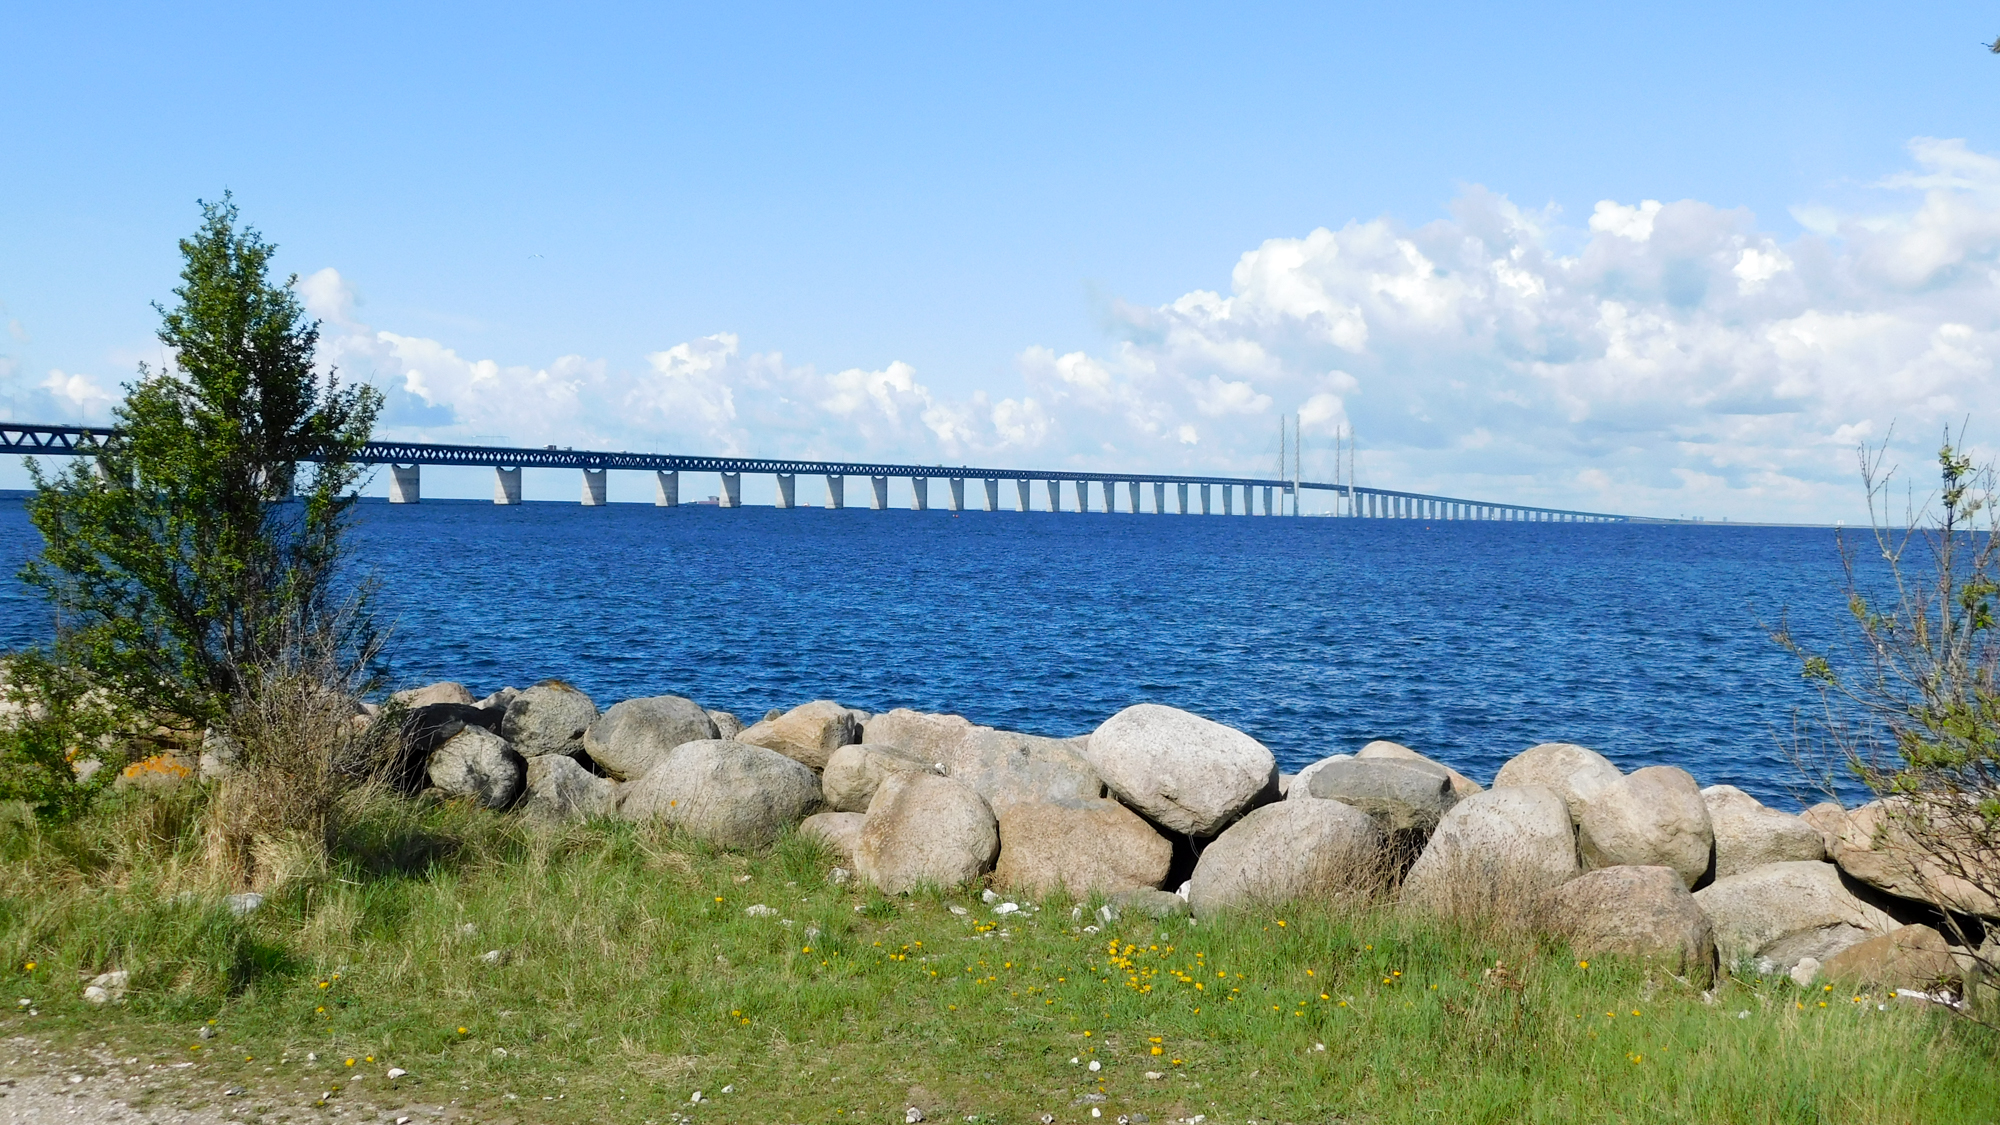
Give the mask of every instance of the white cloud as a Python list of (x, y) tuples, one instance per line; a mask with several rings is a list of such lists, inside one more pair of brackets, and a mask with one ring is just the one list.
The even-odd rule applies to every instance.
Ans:
[(1441, 219), (1414, 228), (1386, 218), (1267, 240), (1234, 262), (1228, 293), (1199, 288), (1157, 306), (1114, 305), (1112, 342), (1086, 350), (1024, 345), (1011, 384), (943, 391), (904, 361), (828, 372), (748, 349), (729, 332), (664, 346), (635, 365), (571, 354), (536, 367), (464, 358), (443, 343), (364, 326), (348, 282), (327, 269), (299, 283), (310, 309), (327, 321), (324, 358), (390, 392), (389, 428), (400, 436), (744, 453), (968, 461), (1000, 465), (1254, 472), (1275, 468), (1279, 413), (1301, 415), (1308, 475), (1330, 475), (1333, 434), (1358, 434), (1362, 482), (1532, 502), (1804, 520), (1853, 511), (1853, 441), (1889, 431), (1926, 434), (1962, 419), (2000, 418), (2000, 159), (1945, 140), (1913, 141), (1911, 169), (1877, 183), (1878, 205), (1868, 212), (1808, 202), (1792, 211), (1805, 232), (1789, 239), (1759, 228), (1751, 214), (1694, 201), (1599, 202), (1581, 230), (1476, 186), (1461, 193)]

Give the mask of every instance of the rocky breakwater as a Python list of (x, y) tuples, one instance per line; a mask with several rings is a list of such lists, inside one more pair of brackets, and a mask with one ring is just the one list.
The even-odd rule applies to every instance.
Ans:
[(1444, 917), (1491, 917), (1565, 937), (1581, 955), (1612, 953), (1651, 959), (1675, 972), (1706, 979), (1720, 966), (1805, 980), (1824, 973), (1901, 988), (1963, 987), (1975, 961), (1951, 941), (2000, 924), (2000, 906), (1966, 888), (1947, 886), (1951, 926), (1933, 905), (1924, 870), (1882, 803), (1787, 814), (1727, 785), (1703, 788), (1687, 770), (1656, 765), (1625, 772), (1592, 749), (1559, 742), (1530, 747), (1505, 763), (1489, 788), (1404, 746), (1379, 741), (1281, 776), (1272, 752), (1247, 734), (1179, 709), (1143, 703), (1118, 712), (1085, 736), (1054, 738), (994, 729), (958, 717), (899, 709), (876, 715), (821, 699), (749, 724), (673, 695), (622, 701), (601, 712), (580, 690), (554, 681), (477, 699), (456, 683), (403, 692), (406, 784), (547, 820), (600, 816), (668, 823), (723, 847), (761, 847), (791, 829), (820, 841), (857, 875), (889, 894), (983, 880), (1029, 896), (1063, 893), (1157, 916), (1191, 912), (1196, 917), (1299, 900), (1395, 901), (1400, 909)]

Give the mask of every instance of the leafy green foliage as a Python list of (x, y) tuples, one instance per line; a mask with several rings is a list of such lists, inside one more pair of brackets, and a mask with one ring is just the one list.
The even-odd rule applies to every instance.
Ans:
[(133, 742), (117, 736), (124, 724), (120, 710), (73, 668), (56, 663), (41, 653), (30, 651), (8, 657), (4, 662), (4, 686), (0, 686), (0, 773), (0, 801), (22, 801), (43, 821), (62, 824), (80, 817), (134, 755)]
[(239, 219), (228, 196), (204, 207), (202, 228), (179, 245), (184, 261), (176, 307), (161, 311), (160, 338), (175, 358), (157, 371), (144, 365), (116, 414), (119, 432), (52, 478), (31, 464), (37, 490), (29, 512), (47, 547), (21, 574), (55, 603), (60, 627), (56, 650), (114, 699), (197, 730), (223, 716), (263, 666), (303, 663), (295, 650), (310, 645), (355, 656), (372, 649), (368, 616), (352, 612), (336, 570), (360, 468), (353, 459), (369, 436), (382, 402), (378, 391), (314, 372), (317, 323), (307, 320), (289, 279), (273, 285), (267, 276), (275, 248)]

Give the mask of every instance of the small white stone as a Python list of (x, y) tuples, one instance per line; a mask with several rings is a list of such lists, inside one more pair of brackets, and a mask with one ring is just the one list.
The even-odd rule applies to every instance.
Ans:
[(703, 1099), (703, 1094), (701, 1091), (697, 1090), (692, 1093), (690, 1100), (691, 1103), (700, 1103)]
[(1098, 927), (1094, 925), (1088, 925), (1082, 928), (1084, 933), (1093, 934), (1100, 932)]
[(948, 911), (954, 915), (959, 916), (969, 916), (969, 910), (962, 906), (955, 904), (947, 904)]
[(33, 1005), (33, 1001), (29, 998), (20, 998), (17, 1002), (17, 1007), (22, 1008), (28, 1008)]
[(752, 876), (746, 874), (737, 876), (733, 880), (736, 885), (741, 885), (751, 882)]
[(1145, 1079), (1156, 1081), (1162, 1079), (1164, 1076), (1163, 1072), (1153, 1071), (1147, 1071), (1144, 1075)]
[(408, 1115), (396, 1117), (395, 1125), (408, 1125), (411, 1119)]
[(734, 1092), (733, 1084), (723, 1086), (721, 1093), (726, 1094), (730, 1094)]
[(1808, 956), (1800, 960), (1790, 971), (1790, 978), (1801, 988), (1809, 987), (1814, 981), (1818, 974), (1822, 964), (1818, 959)]
[(834, 867), (829, 871), (828, 878), (829, 883), (836, 886), (845, 886), (852, 880), (852, 872), (842, 867)]
[(497, 966), (506, 964), (509, 959), (508, 951), (501, 949), (492, 949), (481, 955), (480, 960), (484, 963)]
[(915, 1106), (909, 1106), (905, 1112), (905, 1119), (906, 1125), (916, 1125), (924, 1120), (924, 1116), (921, 1110)]
[(1098, 1118), (1102, 1116), (1101, 1108), (1093, 1106), (1090, 1111), (1092, 1118)]
[(1737, 1015), (1738, 1020), (1749, 1018), (1750, 1014), (1747, 1010), (1741, 1010)]
[(477, 928), (475, 924), (471, 922), (466, 922), (461, 924), (456, 928), (459, 935), (465, 937), (475, 936), (477, 932)]
[(981, 891), (981, 898), (983, 902), (990, 905), (1000, 901), (1000, 896), (995, 892), (989, 888)]
[(1081, 1065), (1081, 1061), (1079, 1057), (1072, 1057), (1069, 1061), (1071, 1065)]
[(1102, 1070), (1102, 1063), (1098, 1060), (1093, 1059), (1088, 1064), (1087, 1069), (1092, 1072), (1097, 1072)]
[(994, 913), (997, 915), (1006, 915), (1017, 912), (1021, 909), (1018, 904), (1011, 902), (1003, 902), (994, 907)]
[(749, 906), (744, 910), (745, 914), (751, 917), (771, 917), (779, 914), (776, 909), (765, 904), (760, 903)]
[(1313, 1049), (1315, 1051), (1320, 1052), (1324, 1052), (1326, 1049), (1325, 1043), (1315, 1043)]
[(225, 902), (233, 916), (241, 917), (256, 911), (265, 903), (265, 896), (255, 892), (240, 893), (225, 897)]
[(386, 1075), (388, 1078), (393, 1080), (403, 1077), (408, 1073), (405, 1069), (397, 1067), (392, 1067), (387, 1070)]

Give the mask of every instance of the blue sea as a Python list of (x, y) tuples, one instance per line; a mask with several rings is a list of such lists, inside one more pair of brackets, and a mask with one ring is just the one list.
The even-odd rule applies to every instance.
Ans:
[[(1272, 748), (1287, 771), (1381, 737), (1406, 744), (1486, 782), (1508, 757), (1543, 740), (1588, 744), (1625, 768), (1672, 763), (1790, 809), (1806, 787), (1786, 751), (1796, 714), (1819, 703), (1765, 629), (1783, 614), (1819, 644), (1835, 640), (1846, 617), (1834, 531), (1721, 525), (1519, 524), (1274, 517), (741, 508), (438, 501), (403, 507), (368, 499), (358, 509), (359, 558), (381, 581), (379, 609), (395, 624), (388, 670), (394, 686), (460, 679), (477, 693), (559, 676), (606, 705), (628, 697), (674, 692), (754, 721), (768, 710), (826, 697), (854, 707), (958, 712), (979, 723), (1058, 737), (1082, 733), (1136, 701), (1170, 703), (1244, 730)], [(31, 591), (0, 578), (0, 642), (10, 647), (45, 639), (51, 615)], [(19, 496), (0, 497), (0, 565), (8, 575), (40, 545)]]

